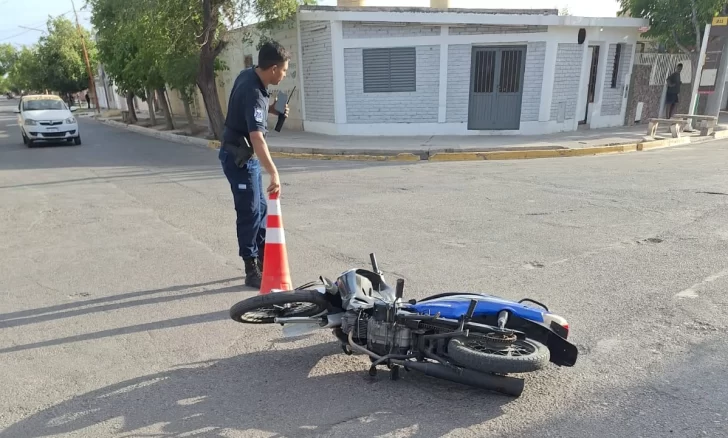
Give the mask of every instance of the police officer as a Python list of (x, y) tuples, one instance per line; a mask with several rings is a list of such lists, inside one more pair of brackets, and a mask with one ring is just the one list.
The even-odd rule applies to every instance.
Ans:
[[(222, 144), (219, 155), (223, 171), (230, 184), (237, 216), (237, 235), (240, 255), (243, 259), (245, 268), (245, 285), (259, 288), (261, 283), (261, 274), (263, 263), (267, 206), (266, 194), (277, 193), (281, 190), (278, 171), (271, 158), (266, 141), (268, 113), (280, 115), (274, 108), (275, 102), (269, 106), (269, 97), (268, 86), (277, 85), (286, 77), (290, 55), (278, 42), (267, 42), (259, 50), (257, 65), (240, 72), (234, 83), (229, 102)], [(261, 171), (261, 164), (270, 177), (270, 183), (264, 193)], [(288, 105), (284, 110), (288, 116)]]

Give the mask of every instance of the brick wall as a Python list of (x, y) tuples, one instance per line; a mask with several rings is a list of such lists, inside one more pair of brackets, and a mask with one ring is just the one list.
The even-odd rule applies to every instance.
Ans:
[(602, 106), (600, 114), (603, 116), (616, 115), (620, 114), (625, 83), (624, 76), (629, 70), (629, 66), (631, 62), (631, 58), (632, 44), (623, 44), (621, 51), (617, 79), (616, 88), (611, 87), (612, 74), (614, 69), (614, 62), (616, 54), (616, 44), (610, 44), (607, 57), (607, 68), (603, 88)]
[(550, 121), (558, 120), (559, 108), (565, 105), (565, 116), (564, 120), (574, 119), (576, 115), (576, 108), (579, 91), (579, 85), (581, 74), (581, 68), (584, 46), (576, 43), (558, 43), (552, 98), (551, 113)]
[(470, 25), (468, 26), (459, 26), (455, 27), (451, 26), (449, 29), (449, 34), (454, 35), (469, 35), (492, 34), (531, 33), (547, 32), (547, 26), (515, 25), (508, 26), (488, 25)]
[(414, 24), (410, 24), (403, 26), (382, 23), (375, 26), (362, 24), (361, 22), (342, 22), (343, 38), (347, 39), (356, 38), (384, 38), (407, 37), (430, 36), (439, 36), (441, 33), (441, 26)]
[(523, 91), (521, 115), (521, 121), (538, 121), (540, 109), (540, 101), (541, 97), (546, 46), (546, 42), (536, 42), (527, 44), (526, 62), (523, 83)]
[[(629, 126), (635, 125), (635, 119), (638, 102), (643, 102), (643, 106), (640, 124), (648, 123), (650, 118), (665, 118), (667, 114), (659, 112), (661, 99), (663, 90), (663, 85), (659, 85), (649, 86), (652, 65), (635, 65), (632, 74), (630, 88), (625, 116), (625, 124)], [(680, 113), (684, 114), (688, 112), (692, 85), (691, 83), (684, 83), (681, 87), (679, 95), (679, 102), (677, 106), (676, 113)], [(699, 102), (698, 109), (698, 113), (702, 113), (707, 102), (707, 98), (702, 98)]]
[(468, 112), (470, 81), (471, 68), (472, 46), (467, 44), (461, 45), (448, 45), (448, 75), (447, 86), (446, 119), (446, 123), (463, 123), (468, 121)]
[(436, 123), (438, 119), (440, 46), (416, 46), (416, 92), (378, 93), (363, 93), (363, 60), (362, 49), (345, 49), (344, 56), (345, 63), (347, 123)]
[(331, 35), (331, 29), (328, 21), (302, 21), (300, 25), (302, 53), (301, 69), (304, 87), (304, 101), (306, 112), (306, 120), (313, 121), (334, 123), (334, 100)]

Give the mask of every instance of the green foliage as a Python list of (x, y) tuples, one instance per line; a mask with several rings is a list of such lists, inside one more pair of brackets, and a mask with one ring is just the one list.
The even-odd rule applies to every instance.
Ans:
[(14, 63), (17, 58), (17, 52), (15, 48), (12, 44), (7, 43), (5, 44), (0, 44), (0, 77), (5, 76), (11, 69)]
[[(6, 69), (8, 76), (9, 87), (14, 91), (42, 91), (47, 90), (62, 93), (74, 93), (89, 87), (89, 80), (83, 50), (83, 45), (77, 29), (74, 23), (64, 17), (50, 18), (47, 24), (48, 33), (39, 39), (38, 43), (30, 47), (23, 47), (20, 51), (10, 50), (4, 47), (0, 48), (0, 69)], [(91, 65), (95, 65), (95, 61), (97, 57), (96, 48), (87, 31), (83, 31), (86, 45)]]
[[(38, 45), (39, 62), (42, 70), (43, 82), (44, 87), (61, 93), (74, 93), (89, 88), (89, 78), (83, 51), (83, 43), (79, 35), (77, 26), (63, 16), (48, 20), (48, 34), (40, 38)], [(95, 45), (91, 40), (90, 35), (86, 30), (82, 31), (91, 66), (96, 65), (97, 54)]]
[(639, 18), (645, 18), (649, 20), (650, 30), (644, 34), (647, 38), (652, 38), (661, 43), (673, 51), (678, 50), (690, 54), (699, 52), (705, 25), (711, 22), (713, 17), (720, 11), (724, 4), (724, 0), (620, 0), (621, 12), (629, 12), (632, 17)]
[(30, 47), (23, 47), (17, 54), (16, 59), (8, 74), (9, 87), (15, 92), (43, 90), (45, 88), (43, 71), (40, 62), (40, 58), (37, 52), (37, 45)]

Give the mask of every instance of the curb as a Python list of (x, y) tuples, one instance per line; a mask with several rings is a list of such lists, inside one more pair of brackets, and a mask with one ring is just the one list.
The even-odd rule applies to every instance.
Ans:
[[(381, 151), (362, 152), (339, 149), (327, 153), (320, 149), (303, 149), (308, 152), (292, 152), (290, 147), (271, 147), (271, 157), (278, 158), (340, 161), (362, 161), (407, 162), (432, 161), (436, 162), (506, 160), (552, 158), (591, 156), (637, 152), (688, 144), (692, 143), (691, 137), (680, 137), (651, 140), (647, 140), (637, 143), (630, 143), (590, 147), (575, 149), (562, 148), (552, 149), (504, 150), (473, 152), (440, 152), (424, 151), (420, 153), (403, 152), (397, 153), (385, 153)], [(127, 129), (141, 134), (179, 143), (203, 146), (217, 151), (221, 145), (218, 140), (209, 140), (161, 131), (114, 121), (102, 118), (92, 117), (96, 120), (108, 125)], [(695, 141), (700, 143), (707, 141), (728, 138), (728, 130), (715, 132), (709, 136)]]

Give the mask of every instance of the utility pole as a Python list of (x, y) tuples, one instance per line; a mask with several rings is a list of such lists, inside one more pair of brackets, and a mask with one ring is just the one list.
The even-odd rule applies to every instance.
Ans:
[(101, 112), (100, 111), (97, 94), (96, 93), (94, 77), (91, 68), (87, 50), (84, 37), (79, 22), (74, 2), (74, 0), (71, 0), (76, 22), (78, 32), (81, 40), (87, 71), (89, 78), (89, 87), (95, 107), (95, 111), (97, 114)]

